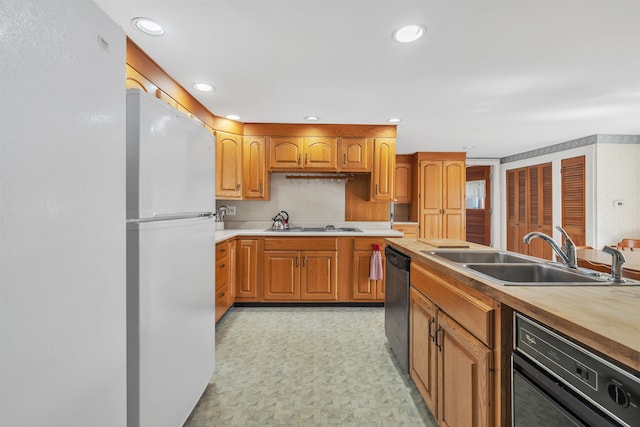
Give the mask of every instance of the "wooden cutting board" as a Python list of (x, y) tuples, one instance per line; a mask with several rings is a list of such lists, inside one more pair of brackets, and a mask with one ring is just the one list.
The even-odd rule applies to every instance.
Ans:
[(428, 245), (438, 248), (469, 248), (469, 243), (465, 241), (452, 239), (439, 239), (425, 238), (421, 238), (417, 240)]

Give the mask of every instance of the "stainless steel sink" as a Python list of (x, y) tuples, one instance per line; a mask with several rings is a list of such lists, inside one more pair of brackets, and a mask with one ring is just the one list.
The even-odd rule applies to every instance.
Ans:
[(640, 286), (640, 281), (628, 280), (624, 283), (612, 283), (609, 279), (609, 275), (596, 272), (585, 269), (571, 269), (558, 264), (537, 258), (505, 251), (491, 250), (473, 250), (465, 249), (461, 250), (444, 249), (440, 250), (421, 250), (425, 254), (438, 257), (445, 261), (485, 278), (496, 284), (507, 286), (559, 286), (563, 285), (582, 286), (614, 286), (618, 285), (629, 286)]
[(543, 263), (538, 263), (534, 264), (465, 264), (464, 267), (475, 271), (491, 278), (496, 279), (505, 284), (542, 284), (547, 283), (582, 284), (587, 283), (610, 284), (606, 278), (602, 277), (595, 277), (588, 274), (557, 267)]
[(536, 262), (536, 260), (529, 257), (516, 255), (502, 251), (475, 251), (471, 250), (453, 251), (449, 250), (435, 251), (426, 251), (424, 250), (421, 252), (440, 257), (456, 263), (510, 263), (529, 263)]

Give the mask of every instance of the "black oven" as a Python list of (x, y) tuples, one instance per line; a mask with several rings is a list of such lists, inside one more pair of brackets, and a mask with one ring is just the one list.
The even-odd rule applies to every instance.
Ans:
[(514, 319), (514, 352), (512, 358), (512, 418), (514, 427), (621, 426), (640, 426), (640, 377), (637, 372), (596, 355), (585, 347), (516, 312)]

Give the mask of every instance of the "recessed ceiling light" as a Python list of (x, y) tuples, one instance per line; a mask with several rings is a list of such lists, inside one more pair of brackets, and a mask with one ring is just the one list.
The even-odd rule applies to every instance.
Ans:
[(404, 43), (409, 43), (417, 40), (423, 36), (426, 30), (424, 26), (417, 24), (413, 24), (404, 26), (396, 30), (393, 34), (393, 39), (399, 42)]
[(474, 149), (477, 147), (473, 145), (466, 145), (462, 147), (463, 149), (468, 150)]
[(157, 22), (151, 19), (142, 17), (137, 17), (132, 20), (133, 25), (139, 30), (144, 33), (149, 35), (156, 36), (161, 36), (166, 32), (163, 26)]
[(240, 119), (240, 116), (233, 114), (228, 114), (230, 115), (226, 115), (225, 118), (236, 121)]
[(319, 117), (315, 116), (305, 116), (304, 119), (308, 121), (318, 121), (319, 119)]
[(397, 123), (401, 122), (402, 119), (398, 117), (392, 117), (387, 120), (387, 122), (392, 123)]
[(205, 83), (196, 83), (192, 86), (196, 89), (203, 92), (210, 92), (215, 90), (215, 89), (212, 85)]

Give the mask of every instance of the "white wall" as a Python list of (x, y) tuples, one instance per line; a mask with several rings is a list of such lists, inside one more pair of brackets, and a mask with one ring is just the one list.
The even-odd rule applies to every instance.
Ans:
[[(597, 247), (614, 244), (625, 238), (640, 238), (640, 144), (596, 144), (596, 150), (597, 154), (596, 161), (597, 178), (596, 199), (597, 213), (596, 236), (595, 240)], [(623, 206), (616, 206), (614, 201), (623, 201)]]
[[(241, 201), (217, 200), (217, 207), (224, 206), (236, 206), (236, 216), (225, 216), (225, 223), (240, 222), (269, 222), (279, 211), (284, 210), (290, 215), (290, 224), (294, 226), (303, 222), (308, 225), (310, 223), (339, 223), (345, 221), (345, 181), (336, 179), (306, 180), (286, 179), (286, 173), (271, 173), (271, 201)], [(232, 228), (232, 224), (227, 227)]]

